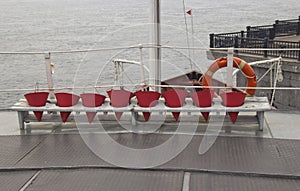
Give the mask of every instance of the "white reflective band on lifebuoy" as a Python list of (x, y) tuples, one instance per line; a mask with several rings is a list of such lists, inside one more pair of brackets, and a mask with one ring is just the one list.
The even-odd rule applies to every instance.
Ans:
[(212, 77), (214, 73), (209, 70), (206, 72), (206, 75)]
[(243, 59), (239, 65), (239, 68), (242, 70), (247, 63), (246, 63)]

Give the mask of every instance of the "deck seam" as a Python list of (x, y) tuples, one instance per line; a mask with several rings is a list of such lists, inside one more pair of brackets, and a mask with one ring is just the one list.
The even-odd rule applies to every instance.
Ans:
[(38, 176), (41, 172), (41, 170), (37, 171), (24, 185), (18, 190), (21, 191), (25, 191), (33, 182)]
[(142, 170), (153, 171), (174, 172), (183, 172), (181, 171), (192, 173), (205, 173), (219, 175), (241, 176), (244, 177), (257, 177), (274, 178), (289, 179), (293, 179), (300, 180), (300, 173), (299, 175), (293, 174), (289, 174), (267, 173), (249, 172), (233, 171), (213, 170), (205, 169), (183, 168), (161, 168), (143, 169), (129, 168), (125, 168), (113, 166), (98, 166), (83, 165), (79, 166), (60, 166), (38, 167), (29, 167), (19, 168), (21, 167), (15, 168), (0, 168), (0, 172), (6, 172), (27, 171), (32, 171), (53, 170), (70, 170), (91, 169), (97, 169), (118, 170), (135, 170), (137, 171)]
[(12, 165), (15, 166), (20, 162), (27, 156), (32, 152), (40, 145), (43, 144), (41, 143), (49, 137), (47, 135), (45, 138), (40, 141), (32, 148), (27, 152), (19, 159)]
[(189, 191), (190, 189), (190, 181), (191, 173), (189, 172), (184, 172), (183, 180), (182, 191)]

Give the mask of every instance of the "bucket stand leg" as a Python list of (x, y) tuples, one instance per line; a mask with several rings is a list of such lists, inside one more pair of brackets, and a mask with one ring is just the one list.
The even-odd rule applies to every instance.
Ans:
[(19, 126), (20, 130), (24, 130), (25, 128), (25, 118), (28, 114), (28, 112), (26, 111), (19, 111), (17, 112), (18, 114), (18, 118)]
[(264, 112), (263, 111), (259, 111), (258, 110), (257, 115), (259, 126), (259, 130), (262, 131), (263, 131), (264, 123)]
[(131, 120), (132, 126), (136, 126), (137, 125), (137, 121), (138, 113), (134, 111), (131, 111)]

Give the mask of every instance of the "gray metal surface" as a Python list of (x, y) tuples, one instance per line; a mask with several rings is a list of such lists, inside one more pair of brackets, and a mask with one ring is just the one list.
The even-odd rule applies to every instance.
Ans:
[(25, 191), (44, 191), (48, 190), (79, 191), (93, 191), (97, 190), (110, 191), (139, 191), (143, 190), (148, 191), (180, 191), (182, 186), (183, 172), (170, 172), (138, 170), (116, 170), (94, 169), (78, 169), (76, 170), (50, 170), (42, 171), (29, 187)]
[(36, 172), (37, 171), (9, 171), (11, 172), (5, 171), (4, 172), (0, 172), (0, 190), (3, 191), (16, 191), (21, 189), (26, 183)]
[(190, 191), (248, 191), (298, 191), (300, 187), (300, 179), (285, 179), (275, 178), (243, 176), (223, 175), (212, 174), (204, 173), (191, 173), (191, 178), (189, 187)]
[(3, 136), (1, 137), (0, 138), (0, 167), (11, 167), (15, 166), (18, 162), (19, 161), (29, 153), (38, 145), (45, 139), (45, 136)]
[(213, 171), (240, 172), (264, 174), (286, 174), (300, 175), (299, 164), (300, 166), (300, 141), (297, 141), (274, 139), (248, 138), (244, 137), (218, 137), (216, 141), (207, 153), (200, 155), (198, 153), (199, 146), (203, 137), (204, 136), (195, 136), (193, 140), (185, 150), (173, 160), (162, 166), (163, 167), (175, 168), (182, 167), (186, 169), (207, 169)]
[(91, 151), (89, 149), (85, 144), (79, 135), (71, 135), (61, 134), (59, 135), (49, 135), (34, 151), (30, 153), (20, 161), (17, 165), (17, 167), (38, 167), (61, 166), (71, 166), (92, 165), (96, 165), (98, 166), (109, 165), (103, 161), (98, 157)]
[[(269, 139), (242, 137), (227, 137), (219, 136), (214, 144), (208, 152), (202, 155), (197, 154), (203, 136), (194, 136), (191, 142), (182, 153), (165, 164), (155, 167), (155, 171), (120, 169), (104, 161), (93, 153), (89, 149), (78, 134), (53, 134), (40, 136), (12, 136), (0, 137), (0, 153), (1, 157), (0, 164), (2, 168), (15, 169), (11, 171), (2, 169), (0, 180), (0, 190), (17, 190), (28, 182), (37, 169), (41, 171), (26, 190), (181, 190), (183, 184), (191, 190), (292, 190), (299, 188), (300, 170), (300, 140)], [(111, 137), (123, 145), (138, 149), (154, 147), (169, 139), (173, 135), (151, 134), (137, 134), (112, 134)], [(190, 174), (189, 182), (183, 183), (183, 173)], [(104, 134), (90, 134), (96, 138), (101, 139)], [(21, 168), (30, 168), (25, 171)], [(192, 135), (179, 135), (183, 137)], [(207, 171), (212, 173), (202, 173)]]
[[(294, 140), (267, 139), (240, 137), (223, 137), (219, 136), (214, 144), (208, 152), (203, 155), (198, 155), (198, 150), (203, 136), (194, 136), (191, 142), (182, 153), (167, 163), (155, 168), (163, 169), (167, 168), (183, 170), (189, 169), (198, 170), (203, 170), (207, 169), (213, 171), (240, 172), (266, 174), (271, 174), (300, 175), (300, 141)], [(91, 152), (81, 139), (80, 135), (49, 135), (42, 143), (19, 162), (16, 167), (34, 167), (69, 166), (89, 166), (93, 165), (103, 167), (108, 167), (112, 166)], [(160, 144), (167, 140), (172, 135), (150, 134), (146, 135), (136, 134), (113, 134), (112, 137), (121, 144), (133, 148), (149, 148)], [(102, 134), (93, 134), (94, 138), (101, 139)], [(180, 135), (183, 136), (191, 136), (189, 135)], [(22, 145), (19, 149), (22, 150)]]

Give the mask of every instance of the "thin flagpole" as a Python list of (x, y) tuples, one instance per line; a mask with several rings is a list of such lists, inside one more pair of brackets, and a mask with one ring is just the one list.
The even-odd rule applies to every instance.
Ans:
[(190, 50), (189, 47), (190, 49), (189, 37), (188, 30), (187, 21), (186, 14), (188, 14), (186, 11), (185, 1), (183, 0), (183, 9), (185, 24), (186, 29), (187, 43), (188, 48), (189, 46), (188, 51), (189, 56), (191, 71), (193, 68), (193, 67), (192, 63)]
[[(195, 47), (194, 38), (194, 26), (193, 22), (194, 24), (193, 19), (193, 13), (192, 9), (188, 10), (187, 12), (185, 12), (191, 16), (191, 20), (192, 34), (192, 47)], [(193, 49), (192, 56), (193, 60), (195, 55), (195, 50)], [(192, 68), (194, 65), (195, 64), (192, 64)]]

